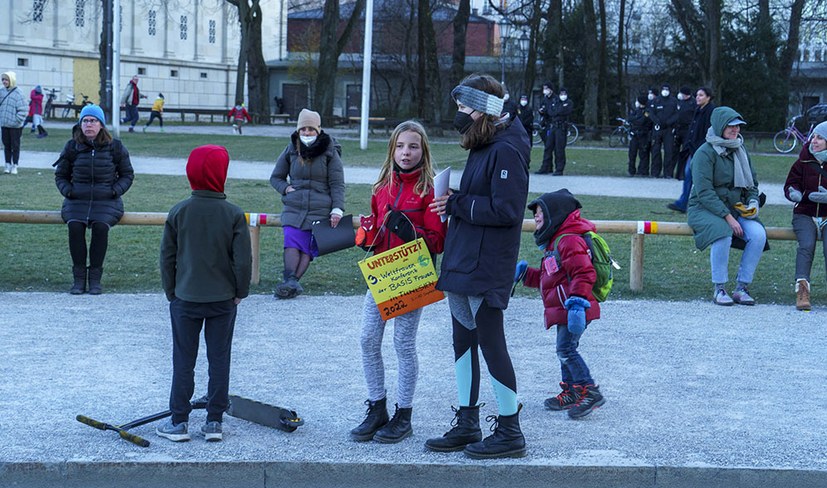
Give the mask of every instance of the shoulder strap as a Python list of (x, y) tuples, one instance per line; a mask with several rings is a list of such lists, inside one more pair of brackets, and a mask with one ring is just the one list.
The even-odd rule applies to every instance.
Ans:
[(807, 164), (820, 173), (822, 176), (827, 177), (827, 171), (824, 170), (820, 164), (814, 161), (808, 161)]
[[(569, 233), (565, 233), (560, 235), (555, 239), (553, 248), (553, 252), (557, 252), (559, 241), (564, 237), (574, 235), (581, 235), (579, 234)], [(581, 237), (582, 239), (582, 234)]]

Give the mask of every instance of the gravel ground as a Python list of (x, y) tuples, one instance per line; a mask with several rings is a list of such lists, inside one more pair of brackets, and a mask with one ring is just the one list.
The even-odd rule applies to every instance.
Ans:
[[(94, 430), (73, 420), (78, 413), (112, 423), (123, 423), (166, 408), (171, 371), (171, 339), (166, 302), (162, 294), (82, 296), (42, 293), (3, 293), (0, 325), (0, 462), (213, 462), (228, 461), (364, 463), (473, 464), (460, 453), (434, 454), (423, 449), (425, 439), (443, 434), (453, 416), (450, 407), (455, 401), (449, 313), (445, 301), (427, 307), (419, 331), (420, 378), (414, 404), (414, 436), (397, 445), (351, 442), (347, 432), (362, 420), (366, 394), (359, 353), (361, 297), (322, 296), (275, 302), (270, 296), (253, 296), (241, 303), (234, 341), (231, 393), (296, 409), (307, 423), (292, 434), (225, 417), (225, 442), (211, 445), (200, 439), (177, 445), (155, 436), (153, 423), (133, 430), (153, 443), (146, 450), (121, 440), (115, 433)], [(825, 362), (824, 309), (802, 314), (791, 306), (717, 307), (707, 302), (608, 301), (603, 308), (603, 319), (591, 325), (580, 348), (608, 401), (591, 416), (578, 422), (542, 408), (543, 399), (555, 392), (560, 370), (553, 349), (553, 335), (542, 328), (540, 299), (514, 299), (506, 314), (508, 342), (516, 368), (528, 457), (489, 463), (522, 466), (655, 466), (827, 470), (824, 434), (827, 428)], [(384, 345), (390, 403), (394, 403), (396, 362), (389, 333)], [(482, 415), (497, 413), (487, 373), (481, 391)], [(197, 371), (197, 396), (206, 389), (206, 363), (203, 349)], [(192, 426), (198, 429), (206, 416), (203, 411), (192, 414)]]

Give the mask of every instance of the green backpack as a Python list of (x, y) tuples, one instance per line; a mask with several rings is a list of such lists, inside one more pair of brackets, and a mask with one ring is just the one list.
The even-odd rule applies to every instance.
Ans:
[(613, 283), (613, 269), (620, 269), (620, 267), (612, 257), (610, 249), (604, 238), (595, 232), (591, 231), (582, 234), (562, 234), (556, 238), (554, 243), (553, 252), (560, 263), (559, 253), (557, 249), (560, 239), (563, 237), (571, 235), (579, 235), (587, 244), (592, 263), (595, 269), (596, 275), (596, 279), (592, 289), (593, 296), (599, 302), (604, 302), (607, 298), (611, 290)]

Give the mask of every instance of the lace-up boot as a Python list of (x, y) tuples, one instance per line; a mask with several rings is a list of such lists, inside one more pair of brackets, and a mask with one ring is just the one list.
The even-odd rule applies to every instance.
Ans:
[(387, 398), (381, 398), (383, 399), (373, 402), (366, 400), (364, 404), (368, 406), (366, 413), (366, 417), (364, 421), (350, 432), (351, 438), (356, 441), (364, 442), (373, 439), (376, 432), (388, 423), (389, 419), (386, 406)]
[(811, 310), (810, 293), (810, 283), (805, 279), (798, 279), (795, 284), (796, 300), (796, 310), (808, 311)]
[(466, 455), (474, 459), (511, 458), (523, 457), (526, 453), (525, 440), (520, 428), (519, 415), (522, 405), (518, 405), (518, 412), (509, 416), (496, 416), (492, 415), (486, 418), (486, 421), (493, 421), (491, 429), (494, 433), (481, 441), (466, 446), (464, 451)]
[(426, 440), (425, 446), (430, 450), (440, 452), (449, 452), (462, 450), (469, 444), (482, 441), (482, 434), (479, 421), (479, 413), (480, 405), (475, 406), (461, 407), (458, 409), (452, 407), (455, 413), (455, 416), (451, 423), (452, 428), (441, 437)]
[(597, 385), (587, 385), (583, 386), (573, 385), (573, 388), (577, 390), (580, 398), (574, 406), (567, 411), (570, 418), (575, 419), (585, 417), (601, 406), (606, 402)]
[(395, 412), (391, 420), (383, 427), (376, 432), (373, 438), (376, 441), (382, 443), (397, 443), (412, 435), (413, 431), (411, 423), (412, 408), (400, 408), (397, 403), (395, 406)]
[(556, 411), (566, 410), (574, 406), (580, 398), (577, 390), (573, 389), (568, 383), (560, 382), (559, 384), (562, 390), (556, 397), (552, 397), (545, 400), (544, 405), (546, 409)]

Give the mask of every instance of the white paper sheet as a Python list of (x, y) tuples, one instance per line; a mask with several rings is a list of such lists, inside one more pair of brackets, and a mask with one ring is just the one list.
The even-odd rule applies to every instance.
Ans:
[[(450, 184), (450, 180), (451, 168), (449, 167), (442, 171), (434, 177), (434, 191), (435, 197), (445, 196), (448, 192)], [(441, 221), (444, 222), (447, 220), (447, 215), (441, 215)]]

